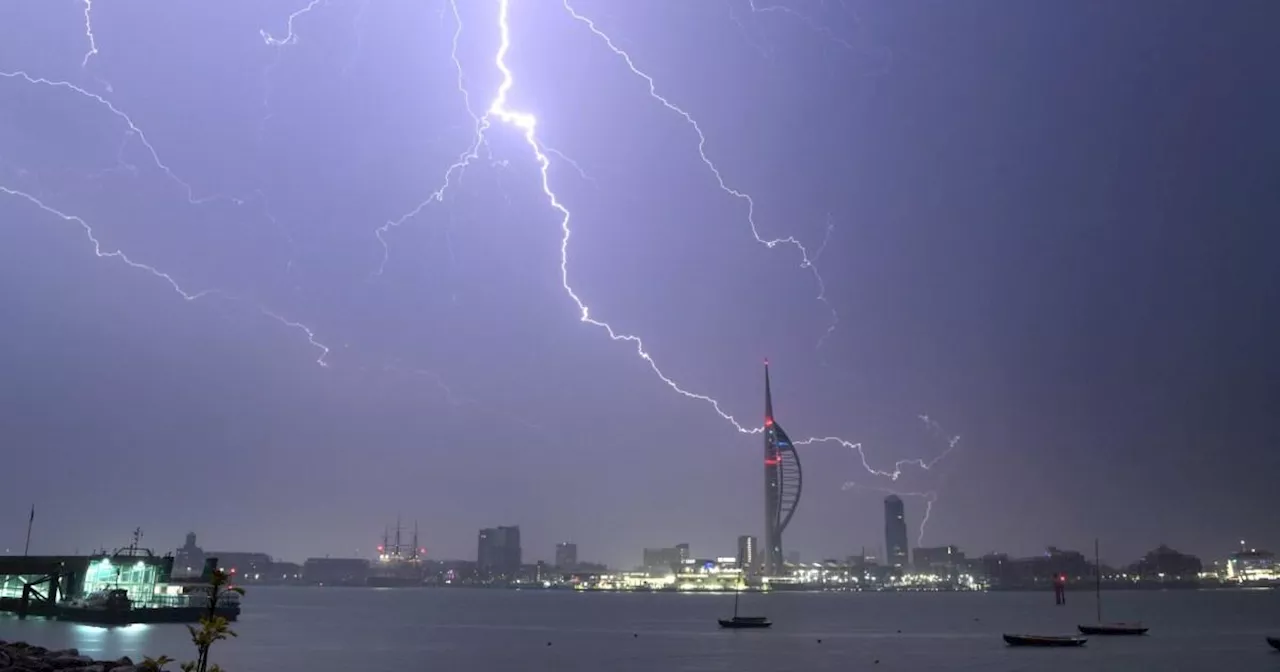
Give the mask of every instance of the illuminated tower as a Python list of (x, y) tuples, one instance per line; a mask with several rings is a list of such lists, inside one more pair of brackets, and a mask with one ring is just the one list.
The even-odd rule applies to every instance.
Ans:
[(889, 495), (884, 501), (885, 533), (885, 562), (886, 566), (902, 569), (907, 568), (908, 550), (908, 544), (904, 502), (896, 495)]
[(764, 469), (765, 481), (765, 538), (763, 570), (765, 576), (779, 576), (784, 574), (784, 559), (782, 547), (782, 534), (792, 517), (799, 502), (802, 481), (800, 462), (791, 441), (785, 432), (774, 420), (767, 359), (765, 365)]

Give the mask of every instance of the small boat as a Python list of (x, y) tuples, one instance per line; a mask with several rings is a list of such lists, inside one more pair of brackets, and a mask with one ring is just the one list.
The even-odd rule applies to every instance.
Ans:
[(1112, 636), (1138, 636), (1146, 634), (1149, 629), (1140, 623), (1103, 623), (1102, 618), (1101, 571), (1098, 540), (1095, 539), (1095, 594), (1097, 623), (1089, 625), (1078, 625), (1078, 630), (1085, 635)]
[(754, 628), (766, 628), (771, 627), (772, 623), (765, 617), (746, 617), (736, 616), (729, 619), (718, 619), (720, 627), (733, 629)]
[(1266, 639), (1269, 644), (1275, 649), (1280, 650), (1280, 637), (1267, 637)]
[(738, 616), (738, 608), (740, 591), (735, 591), (734, 614), (730, 619), (718, 619), (719, 627), (733, 629), (762, 628), (768, 628), (773, 624), (765, 616)]
[(1004, 634), (1003, 638), (1008, 645), (1013, 646), (1042, 647), (1076, 647), (1083, 646), (1087, 641), (1085, 637), (1071, 636), (1052, 636), (1032, 635)]
[(1143, 635), (1148, 632), (1149, 628), (1139, 623), (1117, 623), (1101, 624), (1090, 625), (1079, 625), (1078, 628), (1081, 634), (1088, 635), (1111, 636), (1134, 636)]

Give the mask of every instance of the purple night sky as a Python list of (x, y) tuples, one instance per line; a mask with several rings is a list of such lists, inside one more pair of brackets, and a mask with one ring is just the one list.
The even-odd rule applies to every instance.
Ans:
[[(1273, 259), (1280, 240), (1280, 48), (1276, 2), (1056, 1), (889, 2), (697, 0), (511, 0), (508, 108), (536, 115), (551, 189), (571, 214), (566, 277), (594, 318), (640, 338), (663, 374), (751, 428), (763, 420), (763, 357), (771, 359), (776, 416), (793, 438), (838, 436), (861, 443), (874, 470), (953, 451), (927, 471), (905, 463), (898, 481), (867, 473), (857, 452), (834, 441), (800, 446), (805, 491), (784, 545), (810, 561), (882, 548), (884, 492), (935, 493), (924, 544), (1033, 555), (1049, 544), (1084, 549), (1100, 536), (1107, 561), (1128, 561), (1162, 542), (1214, 560), (1241, 540), (1280, 548), (1272, 487), (1280, 468), (1280, 286)], [(448, 170), (476, 141), (450, 49), (458, 25), (447, 1), (307, 0), (93, 3), (70, 0), (0, 0), (0, 445), (4, 452), (0, 546), (20, 553), (31, 504), (36, 506), (34, 554), (122, 546), (140, 525), (146, 545), (169, 550), (194, 530), (205, 549), (265, 551), (286, 560), (371, 553), (386, 524), (417, 521), (431, 558), (474, 558), (478, 527), (520, 524), (526, 560), (550, 559), (555, 541), (577, 541), (582, 559), (632, 566), (644, 547), (689, 542), (697, 556), (732, 554), (737, 534), (762, 534), (762, 437), (741, 433), (708, 402), (673, 391), (635, 350), (581, 317), (561, 278), (562, 217), (544, 195), (537, 158), (517, 127), (492, 114), (485, 142), (435, 201)], [(499, 0), (460, 0), (456, 51), (471, 109), (483, 116), (501, 85)], [(594, 22), (705, 135), (705, 151), (729, 189), (699, 157), (699, 133), (573, 12)], [(926, 498), (906, 495), (908, 523), (918, 531)]]

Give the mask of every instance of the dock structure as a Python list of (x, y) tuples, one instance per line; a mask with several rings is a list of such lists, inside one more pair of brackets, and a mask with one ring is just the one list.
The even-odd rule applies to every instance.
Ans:
[(52, 616), (59, 599), (77, 596), (83, 592), (83, 581), (94, 558), (87, 556), (0, 556), (0, 611), (14, 613), (24, 619), (27, 615)]
[[(104, 553), (86, 556), (0, 556), (0, 612), (12, 613), (23, 619), (29, 616), (108, 625), (166, 622), (196, 622), (208, 609), (208, 587), (197, 584), (169, 584), (173, 566), (173, 556), (157, 556), (146, 550), (133, 546), (109, 555)], [(218, 613), (233, 621), (238, 616), (239, 604), (219, 605)]]

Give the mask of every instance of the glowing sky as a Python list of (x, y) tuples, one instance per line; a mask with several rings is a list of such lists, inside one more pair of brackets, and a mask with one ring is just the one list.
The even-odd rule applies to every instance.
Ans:
[(736, 534), (760, 534), (761, 359), (773, 360), (777, 415), (794, 437), (844, 437), (802, 445), (806, 490), (785, 545), (813, 559), (881, 549), (883, 493), (905, 492), (909, 519), (927, 543), (1031, 554), (1046, 545), (1081, 546), (1101, 534), (1117, 555), (1133, 556), (1159, 543), (1212, 554), (1243, 537), (1280, 546), (1280, 532), (1260, 505), (1276, 463), (1276, 288), (1268, 258), (1280, 198), (1264, 176), (1276, 161), (1274, 47), (1246, 10), (1168, 9), (1153, 0), (1118, 6), (816, 2), (433, 2), (408, 4), (355, 0), (192, 4), (12, 0), (0, 6), (0, 196), (4, 403), (0, 440), (32, 477), (4, 490), (0, 544), (20, 547), (30, 503), (36, 502), (43, 551), (121, 545), (136, 524), (161, 548), (194, 529), (208, 548), (263, 550), (286, 558), (367, 553), (396, 513), (419, 522), (432, 556), (471, 557), (478, 527), (520, 523), (530, 559), (571, 538), (584, 558), (631, 564), (642, 547), (689, 541), (700, 554), (730, 553)]

